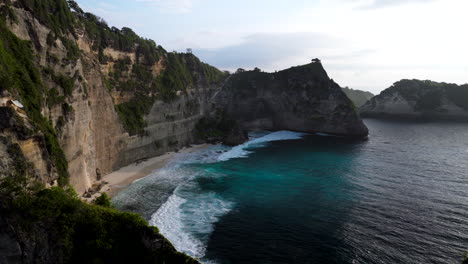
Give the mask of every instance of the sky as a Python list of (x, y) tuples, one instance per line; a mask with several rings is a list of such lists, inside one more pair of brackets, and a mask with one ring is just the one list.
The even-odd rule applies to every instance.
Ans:
[(400, 79), (427, 79), (435, 81), (461, 84), (468, 83), (468, 23), (467, 17), (468, 0), (239, 0), (235, 1), (217, 0), (76, 0), (78, 4), (86, 11), (104, 18), (111, 26), (131, 28), (141, 36), (152, 39), (169, 51), (185, 52), (186, 48), (192, 48), (194, 54), (204, 61), (223, 70), (234, 71), (238, 68), (251, 69), (256, 67), (269, 72), (309, 63), (313, 58), (320, 58), (330, 77), (343, 87), (365, 90), (377, 94)]

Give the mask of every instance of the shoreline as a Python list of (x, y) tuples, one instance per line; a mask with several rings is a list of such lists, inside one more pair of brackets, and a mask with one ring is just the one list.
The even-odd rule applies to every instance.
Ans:
[(94, 186), (102, 184), (98, 191), (92, 194), (91, 197), (83, 197), (82, 199), (88, 202), (92, 201), (103, 193), (105, 193), (111, 198), (118, 194), (121, 191), (129, 186), (137, 180), (147, 177), (153, 172), (164, 167), (176, 154), (188, 153), (208, 147), (210, 144), (200, 144), (198, 145), (193, 145), (187, 148), (184, 148), (177, 152), (172, 151), (140, 162), (135, 162), (125, 167), (123, 167), (118, 170), (106, 175), (99, 181), (95, 182)]

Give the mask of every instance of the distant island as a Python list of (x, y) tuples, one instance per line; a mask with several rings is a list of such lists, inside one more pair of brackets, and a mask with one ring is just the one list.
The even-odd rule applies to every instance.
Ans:
[(390, 87), (371, 99), (360, 108), (360, 114), (364, 117), (384, 117), (436, 119), (468, 119), (468, 84), (461, 85), (446, 83), (442, 83), (426, 80), (409, 80), (405, 79), (395, 83)]
[(370, 92), (354, 89), (352, 89), (348, 87), (345, 87), (341, 89), (343, 90), (343, 91), (348, 97), (354, 103), (356, 107), (360, 107), (363, 105), (375, 95)]

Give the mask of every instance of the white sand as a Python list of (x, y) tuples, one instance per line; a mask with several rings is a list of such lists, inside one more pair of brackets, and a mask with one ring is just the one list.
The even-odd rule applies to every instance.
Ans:
[[(130, 185), (136, 180), (143, 178), (147, 176), (153, 172), (165, 166), (170, 159), (173, 158), (176, 152), (170, 152), (160, 156), (156, 157), (143, 161), (139, 163), (135, 163), (128, 166), (122, 168), (103, 177), (101, 181), (104, 182), (108, 182), (101, 189), (98, 193), (94, 194), (91, 198), (82, 198), (89, 202), (93, 200), (97, 197), (103, 192), (107, 193), (111, 197), (116, 195), (116, 194)], [(200, 145), (194, 145), (189, 148), (184, 148), (177, 153), (189, 153), (196, 150), (204, 148), (208, 146), (207, 144), (202, 144)]]

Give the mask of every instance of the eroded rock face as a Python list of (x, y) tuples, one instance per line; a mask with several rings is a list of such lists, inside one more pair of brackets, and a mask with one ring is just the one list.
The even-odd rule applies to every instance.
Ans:
[(217, 107), (227, 112), (229, 116), (238, 121), (243, 128), (250, 130), (288, 130), (304, 132), (320, 132), (353, 137), (364, 137), (368, 135), (368, 130), (361, 120), (352, 103), (341, 90), (338, 84), (329, 78), (320, 62), (300, 66), (274, 73), (266, 73), (258, 71), (240, 72), (232, 76), (222, 90), (216, 97)]
[(167, 152), (179, 149), (194, 143), (198, 140), (195, 130), (195, 128), (200, 119), (212, 110), (211, 98), (220, 88), (214, 85), (213, 87), (202, 87), (195, 89), (191, 89), (177, 97), (174, 101), (166, 102), (158, 100), (154, 104), (150, 112), (145, 118), (147, 125), (145, 129), (145, 134), (141, 136), (134, 136), (128, 139), (126, 145), (125, 150), (121, 152), (113, 168), (118, 168), (124, 166), (141, 159), (161, 155)]
[(438, 83), (430, 81), (410, 80), (401, 80), (370, 100), (359, 109), (362, 116), (371, 117), (380, 117), (409, 118), (414, 119), (418, 118), (433, 119), (468, 119), (468, 104), (466, 98), (468, 95), (468, 85), (460, 86), (454, 84)]

